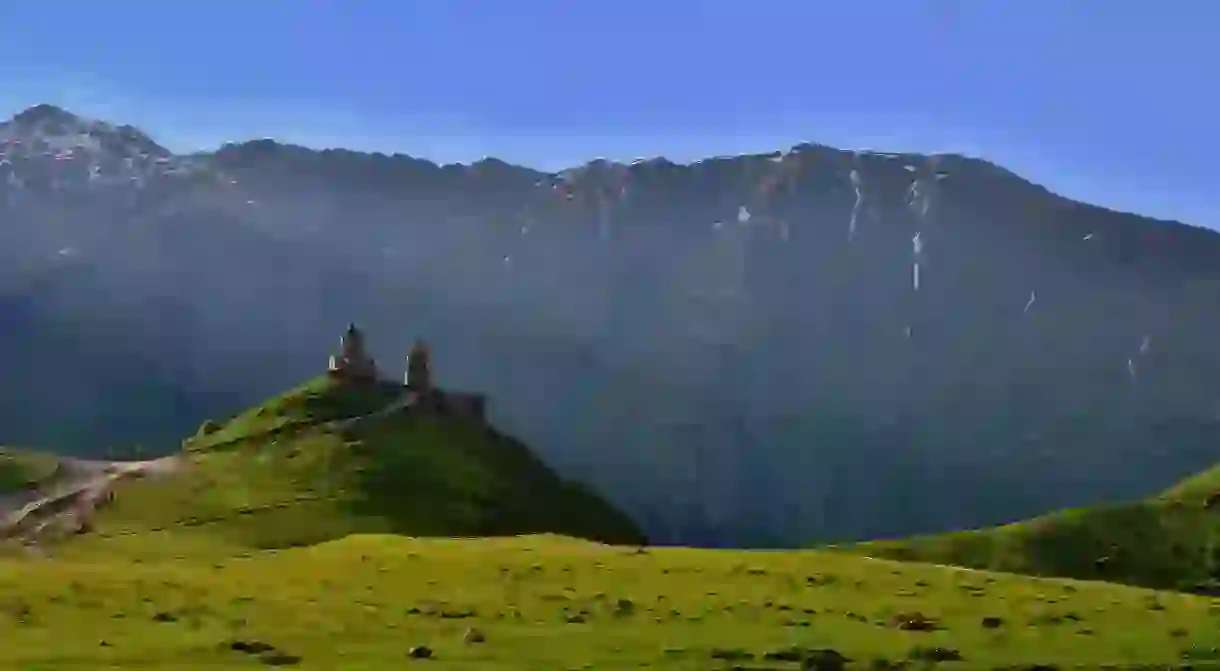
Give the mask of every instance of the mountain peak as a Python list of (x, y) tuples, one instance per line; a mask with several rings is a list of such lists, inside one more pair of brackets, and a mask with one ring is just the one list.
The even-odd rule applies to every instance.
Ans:
[(44, 140), (57, 147), (65, 143), (74, 146), (104, 144), (122, 154), (137, 155), (142, 154), (154, 157), (169, 157), (171, 152), (158, 144), (142, 131), (130, 125), (117, 125), (102, 121), (83, 117), (55, 105), (43, 103), (29, 107), (18, 113), (8, 123), (0, 123), (0, 127), (8, 127), (10, 135)]
[(13, 117), (12, 121), (24, 125), (30, 125), (51, 122), (68, 123), (81, 120), (79, 117), (64, 109), (51, 104), (42, 103), (29, 107), (18, 113)]
[(188, 161), (180, 160), (137, 128), (79, 116), (58, 106), (43, 103), (26, 108), (7, 121), (0, 121), (0, 163), (3, 167), (5, 190), (62, 194), (70, 192), (90, 191), (103, 186), (131, 185), (141, 189), (149, 179), (172, 175), (189, 175), (198, 172)]

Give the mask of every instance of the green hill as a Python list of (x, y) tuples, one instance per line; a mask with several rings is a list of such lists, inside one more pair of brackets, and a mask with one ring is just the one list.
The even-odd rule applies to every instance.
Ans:
[(1149, 499), (1127, 503), (1059, 511), (1032, 519), (996, 527), (894, 540), (871, 541), (837, 548), (866, 555), (908, 561), (919, 561), (1043, 576), (1062, 576), (1220, 595), (1220, 505), (1220, 465), (1182, 482)]
[[(1220, 607), (1210, 598), (1117, 585), (980, 572), (817, 551), (735, 551), (634, 547), (642, 538), (632, 523), (592, 493), (557, 477), (519, 443), (478, 422), (402, 411), (398, 386), (341, 387), (320, 378), (221, 424), (207, 422), (185, 445), (175, 468), (120, 482), (113, 502), (99, 511), (91, 532), (51, 546), (49, 555), (23, 552), (0, 554), (0, 670), (255, 668), (286, 665), (302, 669), (385, 669), (421, 662), (434, 669), (751, 669), (774, 671), (856, 668), (1137, 668), (1220, 668)], [(34, 453), (4, 453), (0, 466), (18, 489), (56, 474), (55, 459)]]
[(389, 533), (416, 536), (489, 536), (534, 533), (557, 533), (607, 542), (638, 543), (644, 539), (633, 523), (592, 492), (553, 473), (522, 444), (477, 422), (451, 417), (383, 410), (401, 398), (403, 388), (389, 384), (353, 388), (320, 378), (221, 424), (206, 422), (197, 435), (184, 442), (184, 466), (174, 475), (124, 483), (112, 503), (97, 514), (96, 532), (80, 542), (91, 547), (101, 543), (141, 544), (144, 549), (180, 547), (171, 542), (146, 543), (151, 538), (169, 535), (193, 547), (273, 549), (313, 544), (355, 533)]
[(0, 496), (19, 493), (54, 477), (58, 468), (58, 461), (54, 456), (37, 452), (0, 448)]

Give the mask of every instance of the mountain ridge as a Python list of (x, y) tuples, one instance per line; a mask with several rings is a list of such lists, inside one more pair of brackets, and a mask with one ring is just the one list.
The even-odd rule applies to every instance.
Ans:
[[(0, 384), (0, 421), (6, 442), (88, 451), (138, 441), (163, 451), (205, 418), (228, 414), (309, 375), (306, 362), (352, 317), (379, 332), (414, 332), (446, 345), (436, 363), (461, 386), (487, 390), (497, 400), (497, 421), (536, 447), (556, 470), (596, 484), (661, 540), (702, 544), (746, 545), (887, 536), (989, 524), (1066, 506), (1129, 498), (1168, 484), (1217, 460), (1220, 348), (1206, 335), (1220, 329), (1213, 309), (1220, 295), (1220, 235), (1075, 203), (982, 162), (946, 158), (937, 167), (816, 148), (680, 165), (656, 161), (547, 174), (491, 161), (463, 167), (344, 151), (287, 150), (265, 139), (229, 149), (178, 173), (136, 162), (135, 179), (89, 187), (85, 170), (63, 175), (53, 155), (37, 157), (50, 168), (27, 190), (0, 188), (0, 312), (11, 383)], [(912, 287), (913, 255), (920, 257), (920, 287)]]
[(595, 157), (581, 164), (553, 170), (547, 170), (490, 156), (467, 162), (439, 162), (408, 153), (354, 150), (338, 146), (312, 146), (278, 140), (272, 137), (227, 141), (215, 148), (183, 152), (175, 152), (156, 142), (145, 132), (135, 127), (81, 116), (54, 104), (40, 103), (19, 111), (7, 122), (0, 123), (0, 128), (12, 123), (33, 124), (49, 119), (129, 133), (164, 154), (180, 158), (213, 158), (227, 152), (264, 151), (306, 152), (327, 155), (352, 155), (375, 159), (388, 159), (416, 165), (425, 164), (441, 169), (457, 167), (474, 169), (484, 165), (511, 169), (554, 178), (585, 171), (595, 166), (622, 170), (644, 165), (686, 168), (710, 162), (740, 159), (781, 159), (792, 153), (807, 151), (824, 151), (836, 154), (885, 160), (906, 160), (933, 166), (939, 161), (945, 160), (985, 169), (1016, 180), (1060, 198), (1115, 214), (1130, 215), (1162, 223), (1175, 224), (1212, 231), (1209, 227), (1179, 220), (1158, 218), (1136, 212), (1071, 199), (983, 157), (954, 152), (928, 154), (919, 152), (892, 151), (870, 148), (845, 149), (810, 141), (801, 141), (787, 148), (764, 152), (712, 155), (686, 161), (676, 161), (662, 155), (636, 159), (628, 161)]

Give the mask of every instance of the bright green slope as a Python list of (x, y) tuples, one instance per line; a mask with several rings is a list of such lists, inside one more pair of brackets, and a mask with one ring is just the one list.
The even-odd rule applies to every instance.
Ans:
[(192, 547), (271, 549), (313, 544), (355, 533), (390, 533), (417, 536), (489, 536), (528, 533), (556, 533), (611, 542), (640, 542), (641, 536), (632, 522), (586, 488), (560, 479), (519, 442), (476, 424), (454, 419), (406, 416), (399, 411), (353, 423), (347, 420), (379, 411), (402, 393), (394, 384), (366, 390), (348, 389), (319, 379), (218, 426), (207, 426), (185, 444), (186, 468), (174, 477), (134, 482), (121, 488), (114, 503), (99, 516), (98, 531), (83, 544), (91, 546), (151, 532), (176, 536)]
[[(923, 668), (930, 659), (950, 659), (936, 668), (986, 669), (1052, 663), (1058, 668), (1127, 668), (1136, 663), (1206, 668), (1220, 658), (1220, 605), (1208, 598), (1101, 583), (1079, 583), (875, 560), (840, 552), (753, 552), (602, 545), (572, 536), (628, 543), (640, 540), (633, 525), (597, 497), (556, 477), (518, 443), (469, 424), (393, 414), (352, 424), (344, 420), (385, 406), (399, 391), (391, 386), (361, 392), (339, 389), (318, 380), (221, 425), (210, 425), (185, 444), (188, 466), (176, 476), (125, 483), (93, 532), (53, 548), (51, 558), (12, 554), (0, 558), (0, 669), (232, 669), (284, 664), (303, 669), (363, 671), (421, 665), (435, 670), (633, 669), (800, 669), (802, 659), (851, 658), (854, 668)], [(432, 650), (430, 661), (411, 660), (410, 651), (421, 645)], [(423, 538), (419, 536), (503, 536), (543, 531), (552, 533), (490, 538)]]
[(0, 496), (19, 492), (35, 486), (39, 483), (50, 480), (56, 473), (58, 462), (55, 457), (37, 452), (0, 448)]
[[(840, 553), (653, 549), (645, 553), (554, 536), (469, 540), (418, 539), (360, 534), (315, 546), (226, 557), (142, 560), (100, 553), (47, 560), (0, 560), (1, 669), (254, 669), (276, 658), (232, 650), (234, 642), (271, 645), (302, 669), (360, 671), (424, 666), (435, 670), (636, 669), (799, 669), (797, 662), (765, 659), (767, 655), (791, 658), (831, 649), (857, 663), (852, 668), (902, 668), (879, 663), (960, 656), (961, 662), (936, 668), (991, 669), (1016, 664), (1054, 663), (1059, 668), (1134, 668), (1133, 663), (1205, 666), (1220, 657), (1220, 610), (1207, 598), (1098, 583), (1075, 583), (871, 560)], [(433, 660), (413, 663), (408, 652), (417, 645), (432, 649)], [(909, 629), (917, 620), (931, 624), (930, 631)]]
[(1059, 511), (1038, 518), (997, 527), (896, 540), (874, 541), (848, 546), (842, 549), (872, 556), (1047, 576), (1061, 576), (1112, 581), (1158, 588), (1220, 593), (1220, 505), (1220, 466), (1186, 480), (1155, 497), (1131, 503)]

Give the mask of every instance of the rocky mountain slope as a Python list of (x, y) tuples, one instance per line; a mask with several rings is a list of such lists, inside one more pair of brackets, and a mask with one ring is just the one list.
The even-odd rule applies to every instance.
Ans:
[(560, 472), (591, 480), (646, 526), (652, 538), (707, 544), (754, 544), (896, 535), (993, 524), (1064, 506), (1131, 497), (1167, 484), (1214, 461), (1220, 436), (1220, 234), (1070, 202), (987, 162), (967, 158), (852, 152), (811, 144), (768, 155), (714, 158), (684, 166), (653, 158), (626, 165), (601, 160), (553, 175), (495, 161), (443, 166), (408, 157), (310, 150), (261, 139), (190, 157), (174, 156), (131, 129), (82, 120), (54, 108), (34, 108), (0, 128), (8, 174), (0, 184), (0, 349), (7, 359), (0, 383), (0, 439), (87, 451), (117, 441), (165, 448), (205, 417), (225, 415), (306, 375), (340, 325), (355, 319), (374, 331), (415, 332), (435, 343), (439, 375), (496, 397), (497, 421), (535, 446)]

